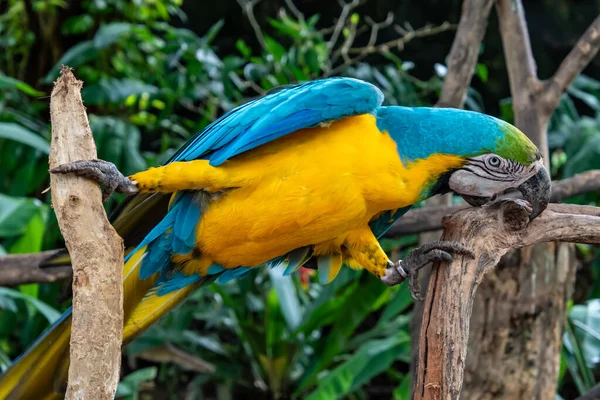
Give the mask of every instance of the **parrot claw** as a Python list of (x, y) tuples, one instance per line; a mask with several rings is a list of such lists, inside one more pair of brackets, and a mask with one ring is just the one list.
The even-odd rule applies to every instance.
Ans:
[(385, 275), (380, 279), (387, 285), (392, 286), (400, 283), (407, 279), (412, 298), (421, 302), (424, 298), (421, 293), (421, 289), (418, 277), (418, 271), (425, 266), (430, 263), (442, 261), (449, 262), (453, 260), (452, 254), (461, 254), (472, 258), (475, 256), (472, 250), (456, 242), (444, 241), (439, 241), (426, 244), (412, 251), (406, 258), (395, 263), (390, 261)]
[(102, 191), (103, 202), (107, 200), (113, 192), (121, 193), (129, 195), (135, 194), (139, 191), (137, 187), (137, 183), (124, 176), (117, 168), (114, 164), (103, 160), (83, 160), (61, 165), (50, 170), (49, 172), (55, 174), (64, 174), (71, 173), (84, 178), (90, 179), (104, 187)]

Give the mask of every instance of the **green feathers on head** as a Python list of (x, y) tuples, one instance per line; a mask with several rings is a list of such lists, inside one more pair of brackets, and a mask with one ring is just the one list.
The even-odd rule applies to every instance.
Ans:
[(504, 122), (504, 123), (500, 125), (500, 129), (504, 134), (498, 137), (496, 143), (496, 149), (495, 153), (505, 158), (511, 159), (525, 165), (529, 165), (541, 158), (540, 152), (530, 139), (518, 129), (509, 123)]

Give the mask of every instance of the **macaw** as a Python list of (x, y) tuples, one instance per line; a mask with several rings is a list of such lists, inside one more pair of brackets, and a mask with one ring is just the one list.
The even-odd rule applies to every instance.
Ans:
[[(113, 165), (101, 160), (81, 161), (57, 167), (51, 173), (74, 173), (102, 183), (105, 197), (114, 191), (135, 195), (126, 200), (111, 221), (126, 243), (124, 274), (124, 344), (128, 343), (197, 288), (211, 281), (226, 282), (261, 266), (272, 267), (283, 264), (287, 275), (306, 264), (317, 268), (320, 282), (333, 281), (342, 266), (365, 269), (390, 286), (415, 277), (419, 268), (435, 260), (452, 260), (452, 254), (470, 254), (470, 250), (456, 243), (438, 242), (423, 246), (396, 264), (390, 260), (377, 241), (411, 206), (434, 195), (453, 191), (475, 207), (486, 203), (509, 188), (519, 189), (532, 206), (531, 219), (546, 209), (550, 194), (550, 181), (537, 147), (521, 132), (507, 122), (479, 113), (453, 109), (382, 106), (383, 93), (371, 84), (351, 78), (329, 78), (278, 88), (227, 113), (196, 135), (175, 154), (167, 164), (125, 177)], [(51, 327), (0, 378), (0, 399), (43, 399), (60, 397), (66, 385), (71, 314), (69, 310)]]

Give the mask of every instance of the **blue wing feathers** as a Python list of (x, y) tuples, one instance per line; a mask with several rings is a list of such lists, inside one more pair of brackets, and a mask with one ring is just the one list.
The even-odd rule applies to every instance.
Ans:
[(127, 262), (131, 256), (144, 246), (148, 245), (164, 234), (167, 230), (171, 228), (174, 222), (174, 220), (177, 214), (177, 210), (172, 208), (165, 216), (146, 236), (138, 246), (125, 257), (125, 262)]
[[(229, 146), (222, 148), (211, 155), (211, 161), (220, 164), (230, 157), (231, 149), (235, 148), (237, 153), (241, 153), (259, 146), (281, 137), (285, 135), (284, 131), (288, 133), (291, 128), (292, 132), (307, 127), (312, 127), (323, 121), (322, 117), (310, 114), (310, 110), (302, 110), (286, 119), (277, 121), (270, 123), (268, 120), (265, 127), (264, 119), (252, 127), (252, 130), (245, 132), (248, 134), (239, 136), (231, 142)], [(260, 131), (261, 135), (255, 135), (254, 131)]]
[[(173, 161), (187, 161), (200, 158), (208, 158), (212, 165), (216, 166), (241, 153), (300, 129), (314, 126), (321, 122), (340, 119), (349, 116), (373, 112), (383, 102), (383, 94), (374, 86), (365, 82), (350, 78), (329, 78), (288, 87), (258, 99), (253, 100), (229, 112), (211, 124), (202, 132), (197, 135), (173, 157)], [(282, 129), (273, 129), (277, 125)]]
[(170, 258), (172, 251), (172, 244), (169, 232), (165, 232), (162, 236), (152, 242), (148, 247), (144, 258), (140, 267), (139, 274), (140, 279), (146, 279), (158, 272), (166, 269), (170, 262)]
[(392, 226), (397, 220), (410, 210), (412, 206), (409, 206), (399, 209), (394, 212), (390, 211), (386, 211), (375, 220), (371, 221), (369, 225), (371, 229), (374, 234), (378, 239), (382, 237)]
[(149, 293), (149, 295), (153, 295), (155, 293), (159, 296), (165, 295), (180, 289), (197, 282), (204, 278), (198, 274), (186, 275), (180, 272), (176, 272), (170, 276), (167, 280), (157, 283), (154, 287)]
[(222, 284), (229, 282), (244, 275), (252, 270), (252, 268), (244, 267), (237, 267), (237, 268), (225, 270), (217, 279), (217, 283)]
[(215, 275), (225, 271), (225, 268), (218, 264), (213, 264), (208, 268), (207, 273), (209, 275)]
[[(293, 85), (271, 92), (265, 96), (248, 102), (227, 113), (196, 135), (168, 161), (188, 161), (196, 159), (207, 159), (214, 167), (237, 155), (301, 129), (313, 127), (323, 123), (354, 115), (373, 113), (382, 104), (383, 94), (373, 85), (351, 78), (330, 78)], [(147, 245), (147, 253), (140, 268), (140, 278), (145, 279), (160, 271), (161, 275), (155, 293), (161, 295), (201, 280), (201, 275), (185, 275), (181, 272), (169, 273), (171, 253), (188, 254), (195, 246), (195, 227), (201, 217), (201, 208), (193, 201), (193, 193), (185, 192), (178, 194), (166, 216), (144, 239), (135, 250)], [(209, 268), (208, 275), (219, 275), (218, 282), (224, 283), (247, 273), (251, 269), (243, 266), (226, 270), (216, 264)]]
[(173, 249), (176, 254), (187, 254), (192, 250), (195, 244), (195, 228), (200, 216), (200, 207), (196, 204), (192, 193), (185, 193), (181, 198), (178, 204), (177, 216), (174, 223), (173, 228), (174, 237), (173, 238)]

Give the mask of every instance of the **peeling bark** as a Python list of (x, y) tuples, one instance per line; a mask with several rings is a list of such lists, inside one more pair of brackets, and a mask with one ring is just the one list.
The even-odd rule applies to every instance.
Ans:
[[(73, 309), (70, 345), (70, 363), (66, 399), (113, 399), (119, 379), (123, 321), (123, 242), (109, 222), (104, 210), (98, 185), (85, 179), (67, 175), (52, 175), (51, 180), (52, 202), (60, 228), (71, 256), (73, 271)], [(50, 167), (84, 159), (96, 159), (96, 149), (80, 94), (82, 82), (77, 80), (69, 68), (63, 67), (51, 95), (50, 107), (52, 127), (52, 139), (50, 153)]]
[(493, 273), (487, 274), (478, 291), (471, 320), (471, 333), (462, 399), (553, 399), (556, 392), (556, 378), (558, 374), (558, 364), (556, 358), (561, 348), (563, 324), (575, 277), (575, 269), (570, 266), (573, 247), (549, 244), (550, 251), (535, 251), (536, 246), (507, 254), (500, 262)]
[[(523, 202), (518, 200), (505, 200), (486, 207), (463, 210), (443, 219), (445, 228), (442, 240), (458, 241), (474, 250), (475, 259), (458, 256), (451, 263), (434, 266), (429, 283), (420, 333), (418, 364), (413, 395), (415, 399), (458, 399), (461, 393), (465, 369), (473, 361), (467, 357), (467, 345), (476, 290), (484, 278), (484, 274), (493, 268), (504, 254), (512, 249), (552, 241), (562, 241), (600, 244), (600, 208), (568, 205), (550, 205), (547, 211), (530, 223), (529, 212)], [(533, 300), (540, 301), (547, 310), (555, 306), (564, 309), (569, 293), (564, 293), (557, 299), (553, 299), (554, 292), (543, 298), (514, 285), (505, 287), (507, 295), (517, 294), (511, 298), (504, 312), (508, 317), (526, 315), (530, 323), (518, 327), (517, 333), (528, 332), (534, 335), (539, 334), (538, 341), (526, 340), (515, 342), (513, 348), (494, 343), (488, 345), (489, 352), (505, 354), (507, 350), (516, 352), (533, 366), (531, 370), (523, 369), (520, 363), (513, 365), (512, 376), (501, 375), (508, 385), (515, 384), (515, 390), (510, 393), (501, 393), (501, 398), (553, 398), (555, 391), (555, 372), (552, 361), (544, 366), (550, 370), (543, 375), (553, 380), (540, 379), (538, 363), (542, 360), (554, 359), (555, 348), (549, 348), (545, 340), (555, 343), (562, 329), (562, 324), (556, 325), (554, 315), (541, 312)], [(463, 395), (467, 399), (498, 398), (499, 392), (477, 390), (474, 394), (466, 389)], [(498, 329), (498, 336), (510, 336), (510, 326), (490, 326), (489, 329)], [(523, 391), (519, 381), (535, 382), (535, 390)], [(574, 279), (567, 268), (558, 275), (562, 281)], [(494, 324), (505, 322), (488, 313), (487, 318)], [(495, 337), (482, 330), (480, 339)], [(544, 327), (544, 330), (528, 329), (528, 325)], [(485, 362), (499, 361), (490, 356)], [(532, 343), (540, 344), (537, 348), (531, 347)], [(536, 260), (522, 260), (530, 264)], [(517, 323), (523, 322), (519, 317)]]

